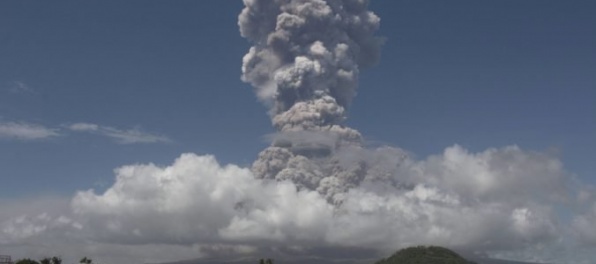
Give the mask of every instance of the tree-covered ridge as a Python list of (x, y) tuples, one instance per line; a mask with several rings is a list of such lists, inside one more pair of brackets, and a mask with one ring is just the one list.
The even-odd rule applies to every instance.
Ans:
[[(59, 257), (55, 256), (50, 258), (48, 257), (41, 259), (38, 261), (28, 258), (21, 259), (16, 261), (14, 264), (62, 264), (62, 259)], [(79, 263), (84, 264), (93, 264), (92, 259), (85, 257), (79, 261)]]
[(389, 257), (378, 261), (374, 264), (474, 264), (476, 263), (465, 259), (458, 254), (448, 249), (435, 246), (417, 246), (415, 247), (406, 248), (398, 251)]

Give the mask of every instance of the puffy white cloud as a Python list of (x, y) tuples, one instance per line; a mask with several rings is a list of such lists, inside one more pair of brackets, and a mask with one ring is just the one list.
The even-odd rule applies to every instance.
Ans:
[(83, 226), (75, 220), (70, 206), (71, 198), (63, 197), (39, 197), (26, 199), (0, 199), (0, 243), (1, 253), (11, 255), (13, 260), (27, 257), (35, 259), (51, 256), (61, 256), (65, 263), (77, 263), (79, 259), (85, 256), (91, 257), (96, 263), (154, 263), (195, 258), (203, 256), (210, 247), (199, 245), (152, 244), (136, 245), (127, 245), (112, 243), (102, 243), (96, 241), (83, 231)]
[[(232, 165), (220, 166), (212, 156), (182, 155), (169, 167), (159, 167), (151, 164), (125, 166), (116, 170), (116, 183), (105, 192), (98, 194), (91, 190), (78, 193), (72, 203), (77, 217), (94, 238), (101, 241), (134, 244), (164, 243), (169, 244), (225, 243), (234, 244), (269, 245), (281, 243), (288, 246), (302, 245), (321, 246), (359, 246), (391, 250), (411, 244), (428, 243), (479, 250), (510, 249), (549, 241), (560, 235), (560, 228), (551, 204), (565, 193), (554, 186), (567, 175), (553, 158), (539, 153), (525, 152), (516, 147), (489, 150), (475, 154), (469, 153), (457, 145), (447, 149), (443, 155), (431, 157), (427, 160), (406, 162), (395, 177), (409, 181), (411, 188), (387, 186), (381, 181), (349, 189), (341, 205), (331, 205), (319, 192), (298, 188), (290, 181), (279, 182), (256, 179), (248, 169)], [(548, 195), (533, 195), (549, 189)], [(560, 194), (553, 196), (550, 190), (556, 190)], [(518, 193), (515, 188), (525, 190)]]
[(73, 243), (64, 238), (71, 235), (82, 227), (75, 221), (71, 217), (72, 213), (69, 207), (69, 199), (56, 197), (42, 197), (34, 199), (16, 199), (10, 200), (4, 199), (0, 200), (0, 241), (0, 248), (2, 248), (4, 254), (11, 254), (14, 258), (31, 257), (41, 257), (49, 255), (62, 255), (70, 253), (50, 246), (67, 242), (69, 249)]
[(10, 139), (27, 141), (30, 140), (37, 140), (55, 137), (60, 135), (58, 130), (45, 127), (41, 125), (22, 122), (0, 122), (0, 139)]
[(167, 137), (153, 134), (142, 131), (136, 128), (132, 129), (124, 130), (108, 126), (103, 126), (91, 123), (75, 123), (67, 126), (71, 131), (80, 132), (86, 132), (93, 133), (111, 138), (117, 142), (121, 144), (149, 143), (167, 143), (172, 141)]
[(510, 203), (522, 203), (529, 200), (536, 201), (552, 201), (565, 199), (567, 194), (571, 175), (565, 173), (561, 162), (557, 159), (542, 153), (524, 151), (516, 146), (510, 146), (499, 149), (492, 148), (479, 153), (470, 153), (462, 147), (456, 145), (446, 149), (442, 155), (433, 155), (426, 160), (413, 165), (411, 169), (415, 172), (415, 180), (424, 182), (431, 185), (439, 186), (443, 189), (455, 192), (469, 199), (480, 199), (481, 201), (506, 200)]
[[(254, 44), (243, 60), (242, 79), (256, 87), (257, 96), (269, 106), (273, 124), (278, 131), (272, 146), (263, 151), (251, 169), (230, 165), (221, 166), (213, 156), (182, 155), (170, 166), (139, 164), (124, 166), (115, 170), (115, 183), (102, 193), (91, 190), (78, 192), (71, 200), (71, 212), (49, 211), (45, 208), (0, 219), (0, 243), (11, 246), (33, 245), (42, 249), (54, 240), (53, 248), (68, 248), (101, 256), (110, 256), (113, 263), (141, 263), (169, 257), (180, 259), (206, 251), (246, 252), (262, 247), (315, 248), (327, 247), (336, 248), (364, 247), (388, 252), (404, 246), (419, 244), (435, 244), (469, 250), (501, 250), (518, 251), (554, 241), (565, 235), (555, 209), (557, 205), (568, 200), (567, 175), (558, 159), (541, 153), (524, 151), (514, 146), (471, 153), (459, 146), (448, 147), (443, 153), (418, 161), (396, 148), (365, 149), (359, 132), (343, 125), (346, 110), (355, 95), (360, 69), (377, 61), (381, 40), (373, 35), (379, 26), (379, 18), (367, 9), (368, 1), (278, 1), (244, 0), (245, 7), (239, 17), (240, 33)], [(137, 129), (125, 130), (88, 123), (77, 123), (66, 127), (73, 132), (93, 133), (111, 138), (122, 144), (168, 142), (168, 138), (143, 132)], [(574, 229), (591, 231), (592, 211), (573, 220)]]
[(25, 215), (14, 218), (9, 221), (4, 222), (2, 226), (2, 232), (4, 236), (7, 236), (6, 240), (10, 239), (12, 241), (21, 239), (25, 239), (36, 235), (45, 231), (50, 228), (70, 224), (72, 220), (67, 217), (61, 216), (57, 218), (53, 218), (46, 213), (41, 213), (41, 214), (31, 217)]
[(250, 170), (232, 165), (220, 166), (212, 156), (199, 156), (192, 154), (184, 154), (169, 167), (161, 168), (151, 164), (126, 166), (116, 170), (116, 183), (104, 193), (97, 195), (91, 190), (78, 193), (73, 200), (73, 211), (84, 220), (101, 240), (131, 243), (179, 243), (190, 244), (204, 242), (255, 240), (283, 240), (288, 236), (295, 235), (289, 230), (301, 230), (301, 237), (312, 233), (313, 218), (322, 217), (312, 214), (290, 215), (309, 212), (317, 204), (329, 212), (330, 206), (315, 193), (298, 193), (292, 183), (263, 182), (254, 179)]
[(584, 213), (576, 215), (573, 220), (572, 225), (573, 230), (576, 236), (581, 243), (588, 246), (596, 246), (596, 201), (592, 201), (587, 208)]
[[(77, 192), (69, 206), (28, 206), (34, 209), (13, 213), (0, 219), (0, 243), (16, 248), (25, 245), (42, 250), (51, 241), (61, 241), (58, 250), (75, 248), (88, 255), (102, 257), (109, 256), (116, 263), (138, 263), (149, 260), (171, 260), (198, 257), (219, 252), (247, 252), (270, 247), (305, 248), (369, 248), (385, 254), (401, 247), (418, 244), (436, 244), (467, 250), (518, 252), (557, 242), (566, 236), (566, 226), (554, 210), (567, 193), (556, 185), (564, 182), (568, 176), (556, 158), (541, 153), (524, 151), (516, 147), (494, 149), (472, 154), (457, 145), (438, 155), (418, 161), (402, 157), (403, 152), (378, 149), (375, 159), (400, 157), (401, 161), (394, 164), (392, 179), (403, 184), (394, 185), (385, 180), (371, 181), (348, 189), (341, 204), (332, 204), (318, 191), (298, 187), (293, 182), (257, 179), (249, 169), (233, 165), (220, 165), (213, 156), (183, 154), (171, 165), (138, 164), (118, 167), (114, 184), (104, 192), (98, 193), (92, 190)], [(572, 227), (592, 230), (593, 215), (577, 216)]]

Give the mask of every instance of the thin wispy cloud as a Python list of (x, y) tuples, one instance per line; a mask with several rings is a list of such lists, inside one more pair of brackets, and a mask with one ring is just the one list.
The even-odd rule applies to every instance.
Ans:
[(70, 130), (82, 132), (86, 132), (95, 131), (99, 130), (99, 126), (95, 124), (87, 123), (76, 123), (69, 126), (68, 127)]
[(21, 141), (37, 140), (49, 138), (59, 136), (60, 134), (58, 130), (46, 127), (41, 125), (22, 122), (0, 122), (0, 139), (23, 140)]
[(8, 92), (16, 94), (23, 93), (35, 93), (35, 90), (25, 83), (21, 81), (13, 81), (8, 83), (7, 87)]
[(83, 132), (95, 134), (103, 136), (110, 138), (114, 140), (120, 144), (128, 144), (151, 143), (166, 143), (173, 141), (167, 137), (159, 135), (149, 133), (141, 130), (137, 128), (129, 129), (120, 129), (108, 126), (103, 126), (91, 123), (77, 123), (66, 126), (69, 130), (77, 132)]

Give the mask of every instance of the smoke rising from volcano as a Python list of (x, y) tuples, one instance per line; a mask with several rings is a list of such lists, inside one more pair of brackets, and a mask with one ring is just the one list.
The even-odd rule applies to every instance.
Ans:
[(557, 159), (540, 153), (526, 152), (514, 146), (471, 153), (457, 145), (419, 162), (397, 147), (366, 148), (359, 132), (344, 125), (346, 110), (356, 93), (359, 70), (377, 61), (381, 40), (373, 35), (379, 26), (379, 18), (367, 9), (368, 1), (334, 0), (244, 0), (246, 6), (239, 16), (240, 31), (253, 45), (243, 60), (242, 79), (254, 85), (257, 96), (267, 107), (277, 133), (270, 136), (272, 145), (261, 152), (250, 169), (232, 165), (221, 166), (213, 156), (184, 154), (170, 166), (132, 165), (116, 169), (116, 183), (101, 195), (91, 190), (78, 193), (71, 205), (90, 237), (113, 243), (136, 244), (153, 243), (199, 245), (223, 244), (234, 245), (298, 247), (360, 247), (391, 251), (401, 247), (416, 244), (435, 244), (475, 250), (510, 249), (551, 241), (559, 236), (561, 231), (551, 205), (566, 195), (565, 185), (566, 173)]
[(60, 239), (73, 252), (108, 252), (120, 259), (112, 263), (145, 263), (217, 253), (226, 254), (277, 248), (300, 250), (331, 248), (338, 252), (356, 247), (381, 252), (385, 255), (401, 247), (419, 244), (432, 244), (474, 251), (507, 250), (517, 252), (530, 248), (548, 249), (551, 245), (573, 239), (590, 246), (596, 245), (596, 195), (593, 189), (582, 190), (581, 197), (585, 212), (578, 211), (568, 226), (557, 213), (558, 206), (576, 205), (569, 195), (570, 176), (557, 157), (512, 146), (472, 152), (458, 145), (448, 147), (441, 153), (417, 160), (403, 150), (393, 147), (366, 148), (362, 134), (344, 125), (349, 107), (356, 94), (360, 70), (374, 64), (378, 59), (382, 39), (374, 35), (381, 20), (368, 9), (368, 0), (244, 0), (245, 7), (239, 16), (240, 33), (253, 44), (243, 59), (242, 80), (253, 85), (257, 96), (268, 108), (275, 134), (268, 136), (272, 144), (261, 152), (250, 169), (233, 164), (221, 165), (214, 156), (183, 153), (171, 165), (133, 164), (114, 169), (115, 182), (104, 191), (88, 190), (80, 191), (57, 210), (44, 209), (57, 206), (30, 206), (32, 210), (13, 209), (0, 211), (0, 246), (47, 248)]
[[(381, 40), (372, 34), (379, 28), (380, 19), (373, 13), (367, 10), (368, 1), (354, 0), (336, 0), (328, 1), (246, 0), (244, 9), (238, 18), (241, 35), (251, 41), (254, 45), (243, 59), (243, 80), (249, 82), (255, 86), (260, 99), (272, 105), (273, 115), (277, 116), (296, 107), (302, 102), (315, 107), (316, 113), (330, 115), (304, 119), (316, 122), (314, 125), (322, 126), (339, 124), (343, 118), (343, 108), (349, 104), (355, 94), (360, 67), (373, 64), (378, 59)], [(288, 118), (279, 118), (275, 124), (281, 130)], [(329, 104), (315, 104), (321, 99)]]
[(254, 44), (243, 59), (242, 79), (253, 85), (259, 98), (269, 107), (273, 125), (280, 133), (271, 146), (260, 153), (252, 168), (258, 178), (282, 180), (290, 180), (300, 187), (318, 191), (334, 202), (340, 202), (342, 193), (366, 180), (381, 177), (374, 174), (371, 163), (364, 159), (355, 159), (354, 153), (361, 152), (361, 136), (358, 131), (342, 125), (346, 117), (346, 110), (356, 93), (360, 69), (376, 62), (379, 56), (381, 39), (373, 35), (379, 27), (380, 19), (372, 12), (367, 10), (369, 1), (348, 0), (276, 1), (264, 0), (252, 1), (246, 0), (244, 9), (239, 17), (240, 33)]

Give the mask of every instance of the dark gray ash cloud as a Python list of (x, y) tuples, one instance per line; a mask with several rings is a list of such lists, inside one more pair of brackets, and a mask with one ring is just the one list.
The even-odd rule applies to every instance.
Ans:
[[(379, 28), (380, 18), (367, 9), (368, 1), (320, 1), (245, 1), (246, 6), (239, 17), (240, 31), (253, 45), (243, 59), (243, 80), (253, 85), (259, 98), (269, 107), (273, 126), (278, 130), (280, 135), (269, 148), (261, 152), (253, 165), (253, 170), (258, 178), (285, 180), (291, 180), (300, 187), (318, 191), (334, 203), (339, 203), (347, 190), (368, 179), (378, 179), (373, 164), (364, 159), (355, 159), (345, 163), (346, 152), (361, 152), (362, 137), (358, 131), (343, 125), (346, 118), (346, 110), (356, 93), (360, 69), (373, 64), (377, 61), (382, 40), (373, 34)], [(325, 137), (325, 143), (317, 142)]]
[[(415, 159), (402, 149), (391, 147), (367, 148), (362, 134), (345, 125), (347, 109), (356, 94), (360, 70), (374, 64), (378, 58), (381, 39), (374, 35), (381, 19), (367, 9), (369, 0), (244, 0), (245, 6), (239, 17), (240, 33), (253, 44), (243, 60), (242, 79), (253, 85), (258, 98), (268, 107), (275, 133), (270, 136), (271, 146), (261, 152), (250, 169), (232, 164), (222, 165), (211, 155), (183, 154), (170, 165), (132, 164), (115, 169), (115, 183), (104, 191), (88, 190), (78, 192), (70, 202), (70, 210), (48, 215), (36, 207), (29, 212), (14, 209), (0, 212), (0, 245), (23, 249), (40, 248), (56, 240), (63, 241), (59, 246), (101, 256), (98, 260), (111, 263), (145, 263), (176, 259), (236, 254), (251, 254), (276, 249), (313, 254), (319, 250), (330, 252), (362, 248), (374, 257), (386, 255), (402, 247), (420, 244), (434, 244), (474, 252), (508, 252), (503, 257), (532, 260), (563, 248), (569, 243), (579, 246), (593, 246), (596, 242), (596, 196), (593, 188), (577, 185), (556, 156), (511, 146), (472, 152), (459, 145), (448, 147), (441, 153), (422, 159)], [(82, 123), (70, 126), (73, 131), (99, 132), (124, 141), (139, 134)], [(559, 254), (543, 261), (570, 259), (575, 256)], [(569, 222), (561, 218), (560, 208), (569, 210)], [(573, 188), (580, 190), (576, 199)]]

